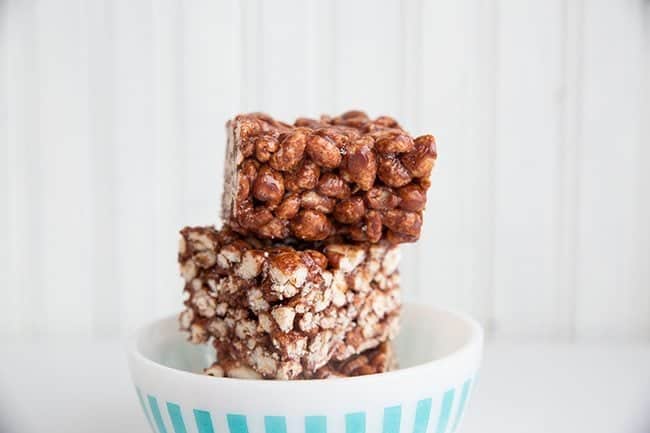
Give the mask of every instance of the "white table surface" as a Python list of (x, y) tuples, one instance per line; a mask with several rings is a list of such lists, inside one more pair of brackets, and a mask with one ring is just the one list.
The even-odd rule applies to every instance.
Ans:
[[(483, 369), (460, 433), (538, 433), (569, 432), (650, 433), (650, 345), (598, 345), (520, 344), (500, 343), (487, 345)], [(129, 379), (125, 357), (120, 343), (47, 342), (42, 344), (30, 343), (3, 343), (0, 350), (0, 433), (82, 433), (149, 432)]]

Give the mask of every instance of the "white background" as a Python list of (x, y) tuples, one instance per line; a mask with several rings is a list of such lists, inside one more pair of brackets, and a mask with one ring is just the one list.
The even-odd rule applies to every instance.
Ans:
[(405, 297), (459, 308), (479, 317), (494, 338), (520, 339), (649, 341), (650, 333), (650, 2), (641, 0), (551, 0), (545, 1), (419, 0), (347, 1), (7, 0), (0, 3), (0, 330), (8, 338), (55, 336), (96, 337), (117, 335), (144, 321), (179, 309), (181, 287), (176, 264), (177, 231), (185, 224), (217, 224), (223, 171), (224, 121), (239, 111), (263, 110), (283, 119), (362, 108), (374, 115), (392, 114), (414, 133), (434, 132), (439, 142), (439, 159), (430, 193), (423, 236), (417, 245), (405, 247), (403, 271)]
[(129, 380), (119, 336), (148, 319), (180, 310), (181, 286), (176, 264), (177, 232), (183, 225), (218, 224), (226, 119), (241, 111), (263, 110), (283, 119), (355, 109), (396, 116), (413, 134), (431, 132), (437, 136), (439, 155), (420, 243), (404, 248), (403, 274), (405, 298), (467, 310), (482, 321), (491, 339), (463, 432), (621, 432), (648, 433), (650, 424), (650, 117), (650, 0), (0, 0), (0, 432), (147, 431)]

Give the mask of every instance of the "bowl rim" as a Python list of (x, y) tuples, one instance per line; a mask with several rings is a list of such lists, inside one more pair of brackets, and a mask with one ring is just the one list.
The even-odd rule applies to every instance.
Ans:
[(379, 379), (398, 379), (434, 369), (443, 369), (450, 364), (454, 364), (473, 353), (481, 353), (484, 340), (484, 330), (478, 322), (468, 314), (452, 308), (444, 308), (436, 305), (418, 304), (414, 302), (403, 303), (402, 307), (430, 310), (433, 314), (450, 314), (466, 324), (470, 331), (466, 342), (455, 350), (439, 358), (408, 367), (402, 368), (392, 371), (368, 375), (340, 378), (331, 380), (315, 379), (287, 380), (257, 380), (222, 377), (215, 377), (178, 369), (161, 364), (147, 357), (138, 350), (138, 342), (142, 334), (153, 326), (177, 317), (177, 314), (169, 315), (152, 320), (140, 326), (128, 336), (126, 341), (127, 351), (130, 358), (148, 367), (165, 374), (171, 374), (180, 378), (206, 383), (211, 383), (217, 386), (231, 385), (238, 386), (247, 386), (278, 387), (280, 383), (283, 386), (298, 387), (313, 386), (317, 384), (338, 384), (354, 382), (362, 386), (364, 382), (375, 381)]

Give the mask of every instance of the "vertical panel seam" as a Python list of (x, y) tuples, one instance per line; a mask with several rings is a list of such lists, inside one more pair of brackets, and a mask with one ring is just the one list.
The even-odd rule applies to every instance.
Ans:
[[(407, 34), (411, 8), (406, 5), (416, 4), (416, 11), (420, 0), (400, 0), (399, 5), (399, 48), (401, 52), (399, 56), (398, 82), (396, 88), (400, 90), (398, 95), (399, 107), (399, 116), (405, 122), (411, 122), (415, 132), (419, 132), (419, 127), (416, 123), (415, 112), (419, 97), (417, 88), (414, 92), (409, 93), (408, 79), (414, 78), (417, 87), (417, 71), (419, 59), (417, 51), (417, 46), (422, 35), (419, 32), (419, 15), (416, 15), (415, 23), (411, 22), (416, 34), (411, 40), (412, 48), (415, 52), (415, 56), (409, 56), (409, 50)], [(415, 299), (419, 299), (420, 287), (420, 276), (418, 262), (418, 242), (409, 247), (409, 253), (400, 266), (403, 276), (409, 275), (416, 275), (415, 281), (402, 281), (402, 283), (414, 285), (407, 288), (407, 294), (412, 293)], [(411, 266), (406, 268), (407, 261)]]
[(576, 133), (575, 140), (576, 146), (575, 161), (575, 210), (573, 231), (574, 233), (574, 247), (575, 253), (573, 259), (572, 266), (574, 274), (572, 282), (572, 315), (573, 319), (572, 340), (577, 339), (577, 310), (578, 306), (577, 302), (578, 284), (578, 263), (579, 242), (578, 231), (578, 221), (581, 199), (580, 195), (581, 175), (581, 170), (578, 162), (582, 153), (582, 131), (581, 127), (583, 114), (583, 106), (584, 102), (583, 93), (583, 78), (584, 66), (583, 62), (584, 50), (583, 36), (584, 4), (583, 0), (578, 0), (577, 45), (579, 50), (578, 55), (576, 82), (576, 96), (577, 100), (575, 118)]
[(18, 316), (15, 311), (15, 302), (16, 296), (19, 292), (13, 284), (13, 253), (14, 249), (12, 247), (13, 238), (12, 233), (17, 229), (12, 224), (14, 220), (11, 214), (13, 194), (12, 190), (16, 184), (14, 176), (14, 171), (11, 167), (11, 159), (15, 153), (14, 144), (10, 142), (11, 134), (9, 130), (9, 61), (10, 29), (9, 20), (10, 6), (9, 1), (5, 1), (0, 4), (0, 37), (3, 41), (0, 45), (0, 66), (3, 70), (0, 74), (0, 85), (2, 89), (0, 96), (4, 99), (0, 104), (0, 131), (4, 146), (0, 146), (3, 150), (2, 161), (5, 188), (4, 207), (1, 211), (5, 212), (2, 230), (1, 242), (5, 245), (4, 252), (0, 257), (6, 267), (0, 268), (0, 272), (6, 272), (0, 276), (0, 284), (6, 284), (7, 290), (12, 290), (13, 294), (9, 296), (9, 301), (5, 300), (3, 305), (13, 304), (14, 311), (10, 316), (6, 316), (3, 321), (5, 329), (1, 330), (0, 334), (18, 335), (18, 328), (16, 321)]
[[(569, 206), (568, 202), (572, 199), (569, 189), (573, 186), (568, 177), (571, 153), (568, 149), (574, 144), (567, 138), (570, 110), (571, 88), (569, 67), (573, 64), (568, 57), (570, 52), (569, 11), (570, 0), (563, 0), (561, 13), (562, 29), (562, 40), (560, 57), (561, 67), (561, 105), (557, 109), (558, 139), (556, 157), (557, 176), (553, 177), (555, 181), (554, 190), (554, 214), (553, 221), (555, 228), (554, 255), (554, 269), (556, 273), (555, 283), (556, 287), (554, 291), (559, 295), (555, 301), (555, 325), (557, 329), (553, 330), (553, 334), (571, 333), (569, 329), (563, 329), (564, 322), (567, 317), (561, 317), (563, 312), (570, 314), (561, 307), (562, 294), (566, 293), (566, 303), (569, 304), (570, 276), (569, 262), (570, 250), (568, 244), (570, 236), (569, 227), (570, 223)], [(564, 307), (568, 310), (570, 306)]]
[(238, 50), (240, 54), (240, 67), (243, 77), (239, 84), (240, 100), (240, 108), (243, 110), (249, 110), (249, 92), (245, 91), (247, 78), (247, 66), (248, 62), (247, 58), (248, 54), (247, 44), (248, 38), (247, 32), (246, 17), (247, 8), (246, 7), (246, 0), (236, 1), (235, 2), (239, 7), (239, 19), (240, 23), (239, 30), (239, 39)]
[(422, 50), (424, 34), (423, 32), (424, 10), (424, 0), (416, 0), (417, 26), (416, 31), (417, 35), (415, 39), (416, 46), (414, 50), (416, 54), (415, 77), (417, 98), (415, 102), (414, 113), (415, 129), (419, 131), (422, 126), (422, 116), (424, 100), (422, 96), (423, 78), (422, 70), (423, 68), (423, 54)]
[(153, 238), (155, 247), (153, 256), (155, 297), (153, 311), (156, 315), (166, 311), (176, 303), (177, 294), (173, 287), (166, 284), (168, 275), (166, 271), (167, 257), (166, 241), (183, 207), (178, 205), (182, 203), (182, 189), (179, 185), (184, 177), (185, 166), (183, 162), (180, 135), (184, 117), (182, 91), (183, 87), (182, 62), (183, 56), (184, 8), (182, 3), (175, 0), (152, 3), (153, 36), (152, 43), (154, 48), (153, 65), (154, 86), (153, 90), (154, 110), (154, 148), (157, 156), (153, 159), (155, 181), (154, 190), (154, 226)]
[[(158, 238), (156, 228), (159, 224), (160, 216), (156, 214), (155, 210), (158, 205), (156, 204), (157, 191), (159, 183), (157, 178), (157, 167), (154, 166), (149, 180), (148, 191), (154, 198), (152, 202), (152, 209), (148, 209), (148, 215), (149, 223), (147, 229), (148, 234), (150, 238), (147, 243), (150, 245), (151, 251), (157, 251)], [(151, 147), (153, 154), (151, 159), (153, 164), (158, 164), (160, 159), (161, 150), (156, 141), (157, 135), (156, 128), (158, 127), (155, 116), (155, 109), (154, 105), (158, 97), (158, 88), (153, 81), (149, 83), (150, 91), (148, 103), (150, 111), (154, 111), (151, 121), (147, 136), (151, 141)], [(149, 3), (147, 11), (151, 33), (147, 41), (150, 51), (147, 64), (150, 76), (155, 76), (156, 72), (156, 28), (154, 3)], [(160, 302), (160, 291), (158, 286), (160, 278), (156, 268), (157, 263), (155, 253), (149, 260), (149, 272), (154, 274), (152, 280), (154, 284), (147, 290), (151, 304), (156, 308)], [(146, 308), (142, 308), (141, 312), (147, 312)]]
[(399, 99), (400, 105), (399, 109), (400, 117), (405, 112), (405, 102), (404, 97), (406, 90), (406, 62), (407, 58), (406, 51), (406, 37), (405, 33), (406, 31), (404, 6), (407, 0), (400, 0), (399, 5), (399, 20), (398, 24), (400, 29), (400, 38), (399, 45), (401, 52), (399, 58), (398, 83), (399, 93)]
[[(423, 57), (422, 48), (424, 35), (423, 30), (424, 11), (423, 0), (416, 0), (416, 25), (414, 42), (415, 44), (414, 50), (416, 63), (414, 72), (416, 85), (415, 89), (416, 99), (413, 103), (414, 105), (413, 113), (415, 130), (419, 133), (422, 127), (422, 117), (421, 117), (423, 101), (423, 84), (422, 79)], [(421, 263), (420, 256), (422, 252), (422, 248), (420, 243), (416, 243), (413, 247), (415, 254), (411, 254), (411, 257), (415, 271), (413, 275), (417, 275), (414, 288), (415, 295), (419, 297), (423, 290), (420, 271)]]
[(489, 308), (486, 326), (486, 333), (488, 337), (494, 337), (496, 330), (496, 293), (495, 286), (496, 282), (495, 259), (497, 241), (496, 236), (496, 173), (498, 126), (499, 115), (498, 111), (499, 83), (499, 37), (498, 33), (500, 8), (498, 0), (493, 3), (491, 19), (491, 42), (493, 55), (490, 69), (493, 93), (492, 94), (492, 125), (488, 142), (490, 148), (488, 166), (489, 198), (488, 220), (489, 232), (487, 249), (490, 253), (487, 258), (488, 262), (488, 294)]
[[(33, 314), (22, 314), (23, 327), (36, 336), (41, 335), (46, 331), (40, 327), (40, 322), (45, 324), (46, 320), (36, 321), (27, 321), (32, 317), (40, 317), (45, 318), (45, 309), (43, 291), (43, 266), (44, 258), (42, 250), (39, 246), (42, 238), (42, 229), (43, 225), (40, 217), (44, 214), (43, 193), (41, 138), (41, 116), (39, 107), (41, 96), (38, 80), (31, 81), (25, 80), (23, 83), (24, 87), (26, 106), (25, 112), (32, 111), (22, 119), (25, 127), (29, 122), (28, 133), (24, 130), (23, 134), (28, 135), (27, 155), (33, 157), (35, 161), (26, 160), (24, 166), (26, 170), (25, 175), (30, 178), (28, 190), (29, 204), (27, 208), (28, 213), (26, 217), (27, 223), (25, 227), (28, 231), (25, 235), (28, 240), (29, 250), (33, 255), (28, 261), (26, 256), (20, 257), (22, 275), (20, 275), (21, 283), (31, 282), (34, 286), (18, 288), (23, 294), (30, 294), (23, 298), (23, 313), (29, 311)], [(23, 36), (29, 34), (28, 46), (25, 51), (33, 63), (32, 78), (37, 77), (41, 72), (40, 56), (41, 52), (37, 37), (38, 31), (37, 6), (35, 1), (29, 3), (28, 11), (32, 32), (23, 30)], [(30, 168), (36, 168), (36, 173), (31, 172)], [(32, 264), (29, 269), (25, 269), (28, 263)], [(35, 262), (40, 265), (34, 267)]]
[(308, 22), (308, 32), (307, 36), (308, 44), (308, 51), (307, 55), (308, 67), (307, 85), (306, 104), (307, 113), (304, 114), (308, 117), (315, 115), (314, 111), (315, 73), (314, 65), (315, 61), (314, 53), (319, 47), (315, 30), (315, 22), (314, 18), (315, 12), (315, 0), (311, 0), (307, 2), (306, 8), (307, 14), (305, 18)]
[[(643, 68), (642, 79), (641, 107), (640, 138), (639, 149), (643, 152), (638, 159), (638, 172), (640, 176), (639, 195), (639, 202), (642, 208), (640, 213), (641, 221), (639, 225), (643, 231), (640, 237), (638, 258), (640, 262), (638, 266), (641, 273), (639, 282), (640, 290), (647, 290), (650, 285), (650, 269), (647, 264), (650, 259), (650, 228), (647, 223), (650, 219), (650, 200), (647, 192), (650, 187), (650, 172), (645, 167), (650, 153), (647, 149), (647, 144), (650, 140), (650, 123), (646, 120), (650, 119), (650, 2), (645, 1), (642, 6), (643, 22), (642, 35), (643, 39), (641, 44)], [(650, 342), (650, 323), (648, 323), (645, 330), (640, 331), (645, 334), (645, 340)], [(648, 296), (646, 309), (650, 314), (650, 298)]]
[(338, 98), (339, 100), (339, 90), (337, 69), (338, 55), (339, 35), (337, 23), (337, 15), (338, 9), (337, 4), (337, 0), (330, 0), (331, 26), (331, 34), (333, 42), (331, 45), (331, 51), (330, 74), (332, 82), (332, 94), (330, 97), (330, 108), (334, 110), (332, 114), (337, 113), (335, 112), (340, 109)]
[[(91, 163), (94, 168), (92, 173), (93, 181), (94, 218), (92, 230), (94, 242), (104, 241), (109, 238), (110, 245), (104, 245), (101, 250), (93, 247), (92, 289), (92, 300), (91, 331), (94, 337), (110, 334), (117, 329), (107, 329), (112, 326), (117, 326), (118, 322), (117, 316), (114, 323), (104, 323), (99, 311), (108, 311), (114, 315), (119, 311), (110, 311), (113, 306), (119, 305), (121, 293), (117, 291), (109, 291), (112, 298), (110, 306), (101, 301), (105, 299), (98, 291), (104, 291), (114, 284), (118, 285), (115, 269), (115, 227), (112, 222), (110, 227), (102, 226), (105, 216), (97, 207), (97, 201), (104, 204), (100, 207), (111, 216), (110, 221), (114, 221), (115, 209), (115, 162), (113, 150), (107, 152), (110, 157), (103, 153), (107, 149), (114, 149), (114, 121), (111, 110), (114, 106), (113, 100), (114, 76), (110, 67), (104, 71), (110, 82), (97, 82), (97, 78), (94, 73), (93, 61), (89, 59), (88, 74), (88, 83), (89, 87), (88, 102), (90, 116), (89, 135), (95, 146), (91, 145)], [(108, 58), (107, 64), (111, 66), (114, 59), (114, 53), (112, 49), (113, 21), (112, 2), (101, 2), (101, 13), (110, 46), (102, 55)], [(106, 111), (101, 115), (97, 113), (101, 104), (97, 94), (98, 89), (103, 89), (111, 102), (104, 100)], [(89, 57), (95, 50), (97, 39), (89, 36), (88, 42)], [(102, 176), (107, 174), (108, 178), (103, 180), (108, 189), (101, 192), (107, 193), (105, 196), (97, 191), (102, 185)], [(109, 145), (105, 146), (96, 136), (98, 132), (102, 134)], [(106, 131), (97, 125), (102, 121), (106, 122)], [(97, 145), (104, 148), (98, 151)], [(104, 166), (104, 170), (98, 168)]]
[(186, 44), (186, 17), (185, 2), (177, 4), (177, 8), (178, 16), (176, 17), (175, 50), (177, 56), (175, 64), (174, 89), (174, 102), (177, 107), (176, 132), (175, 153), (179, 160), (177, 161), (176, 166), (180, 171), (178, 178), (180, 183), (177, 193), (177, 203), (178, 215), (182, 221), (186, 221), (186, 217), (185, 194), (187, 182), (187, 172), (186, 155), (183, 144), (186, 140), (186, 114), (187, 116), (185, 93), (185, 74), (186, 54), (185, 50)]
[[(571, 158), (566, 158), (558, 164), (563, 170), (562, 182), (557, 186), (562, 189), (556, 193), (561, 200), (562, 222), (564, 229), (564, 255), (559, 250), (558, 259), (567, 261), (560, 269), (564, 269), (563, 275), (558, 275), (564, 281), (558, 281), (567, 292), (567, 299), (568, 307), (566, 311), (569, 320), (566, 338), (574, 342), (576, 338), (578, 268), (578, 217), (580, 210), (580, 170), (579, 157), (581, 153), (581, 137), (582, 87), (582, 59), (583, 53), (582, 34), (583, 4), (582, 0), (566, 0), (565, 15), (564, 74), (565, 98), (564, 102), (562, 123), (563, 133), (562, 142), (564, 149), (572, 149)], [(569, 27), (576, 25), (573, 35), (576, 39), (570, 41)], [(573, 15), (569, 14), (571, 5), (575, 1)], [(572, 86), (574, 90), (571, 92), (568, 86)], [(563, 153), (557, 152), (560, 157)]]
[(264, 19), (264, 13), (262, 5), (262, 0), (256, 0), (256, 19), (255, 36), (257, 44), (256, 57), (256, 61), (260, 63), (256, 67), (257, 74), (256, 79), (257, 103), (256, 110), (264, 111), (266, 109), (265, 100), (264, 78), (265, 62), (265, 36), (262, 31)]

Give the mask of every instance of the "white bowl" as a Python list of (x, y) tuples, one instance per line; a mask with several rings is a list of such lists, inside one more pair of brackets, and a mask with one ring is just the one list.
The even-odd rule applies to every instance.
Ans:
[(427, 306), (407, 305), (403, 308), (402, 331), (395, 343), (400, 369), (389, 373), (340, 379), (289, 381), (244, 380), (227, 378), (216, 378), (199, 374), (210, 362), (212, 353), (209, 347), (191, 345), (178, 329), (176, 317), (159, 320), (139, 330), (129, 343), (129, 363), (132, 376), (144, 412), (155, 433), (452, 433), (457, 429), (472, 389), (480, 362), (484, 333), (474, 320), (463, 314)]

